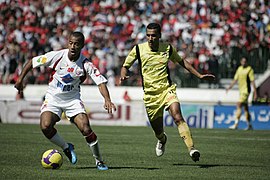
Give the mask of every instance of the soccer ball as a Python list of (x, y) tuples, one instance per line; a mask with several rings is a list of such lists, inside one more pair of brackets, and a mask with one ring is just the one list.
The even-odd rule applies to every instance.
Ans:
[(52, 149), (45, 151), (42, 156), (41, 162), (42, 166), (46, 169), (57, 169), (61, 167), (63, 162), (63, 158), (59, 151), (55, 149)]

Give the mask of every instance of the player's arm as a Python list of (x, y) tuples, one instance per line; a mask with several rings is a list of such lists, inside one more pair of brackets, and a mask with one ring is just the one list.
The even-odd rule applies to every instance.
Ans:
[(112, 113), (114, 109), (115, 112), (116, 111), (116, 107), (111, 101), (109, 92), (107, 87), (105, 83), (102, 83), (98, 85), (99, 90), (105, 101), (104, 106), (104, 108), (109, 112), (107, 113)]
[(234, 79), (229, 86), (229, 87), (226, 88), (226, 93), (236, 84), (237, 80), (235, 79)]
[(197, 71), (186, 59), (186, 58), (190, 52), (190, 48), (188, 51), (183, 57), (180, 56), (175, 48), (173, 46), (173, 50), (172, 53), (170, 57), (170, 61), (171, 59), (174, 63), (178, 63), (187, 70), (194, 75), (200, 79), (205, 80), (213, 81), (215, 78), (215, 76), (211, 74), (202, 74)]
[(256, 102), (257, 98), (257, 92), (256, 88), (255, 81), (251, 81), (252, 86), (254, 91), (253, 96), (253, 98)]
[(29, 71), (33, 68), (32, 64), (32, 60), (29, 60), (26, 64), (22, 70), (22, 71), (19, 77), (14, 86), (19, 92), (18, 93), (20, 94), (24, 87), (23, 82), (23, 80)]
[(128, 74), (127, 76), (128, 70), (128, 68), (124, 66), (121, 68), (120, 81), (119, 83), (122, 84), (122, 82), (129, 78)]
[(180, 65), (186, 69), (191, 73), (200, 79), (205, 80), (213, 81), (215, 78), (215, 76), (211, 74), (202, 74), (197, 71), (186, 59), (184, 59), (178, 63), (180, 64)]
[(135, 61), (137, 58), (136, 47), (135, 45), (129, 53), (125, 60), (123, 65), (121, 69), (119, 84), (121, 85), (123, 82), (124, 81), (128, 79), (129, 78), (128, 74), (128, 70), (132, 65)]
[(233, 80), (229, 86), (229, 87), (226, 88), (226, 93), (235, 85), (239, 78), (239, 68), (238, 68), (235, 73)]

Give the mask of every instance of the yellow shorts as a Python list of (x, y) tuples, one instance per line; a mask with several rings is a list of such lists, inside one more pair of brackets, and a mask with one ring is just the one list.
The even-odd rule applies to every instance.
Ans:
[(248, 103), (248, 101), (249, 93), (240, 93), (239, 100), (239, 102), (244, 103)]
[(173, 85), (171, 86), (160, 93), (153, 95), (154, 94), (148, 95), (150, 94), (144, 94), (144, 102), (149, 121), (152, 121), (158, 118), (159, 117), (163, 117), (163, 112), (165, 108), (167, 110), (171, 104), (175, 102), (179, 102), (178, 98), (176, 94), (176, 85)]

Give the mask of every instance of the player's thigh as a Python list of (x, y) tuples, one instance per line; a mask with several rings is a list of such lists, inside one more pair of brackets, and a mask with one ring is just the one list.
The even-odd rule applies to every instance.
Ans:
[(48, 111), (45, 111), (41, 113), (40, 118), (40, 127), (43, 129), (52, 128), (56, 123), (57, 122), (60, 120), (59, 116), (52, 112)]
[[(64, 111), (67, 117), (70, 118), (71, 122), (72, 122), (72, 117), (74, 117), (82, 113), (85, 114), (86, 114), (86, 112), (83, 102), (79, 99), (74, 99), (74, 100), (67, 102), (63, 108)], [(79, 119), (84, 118), (86, 117), (82, 117)]]

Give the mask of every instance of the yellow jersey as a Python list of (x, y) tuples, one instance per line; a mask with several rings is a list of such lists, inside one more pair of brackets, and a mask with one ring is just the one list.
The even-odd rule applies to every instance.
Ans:
[(239, 66), (237, 70), (234, 77), (235, 78), (233, 79), (238, 81), (238, 83), (240, 94), (243, 93), (247, 93), (249, 94), (251, 90), (251, 86), (250, 82), (253, 81), (254, 81), (254, 72), (252, 68), (250, 67), (252, 66), (246, 66), (248, 67)]
[(138, 58), (138, 61), (142, 77), (143, 87), (145, 94), (157, 94), (165, 90), (171, 86), (172, 82), (170, 76), (168, 65), (169, 60), (175, 63), (180, 63), (183, 59), (180, 57), (175, 48), (168, 43), (160, 42), (158, 51), (151, 51), (150, 46), (149, 48), (148, 42), (144, 42), (144, 43), (134, 46), (126, 58), (123, 66), (127, 68), (131, 67)]

